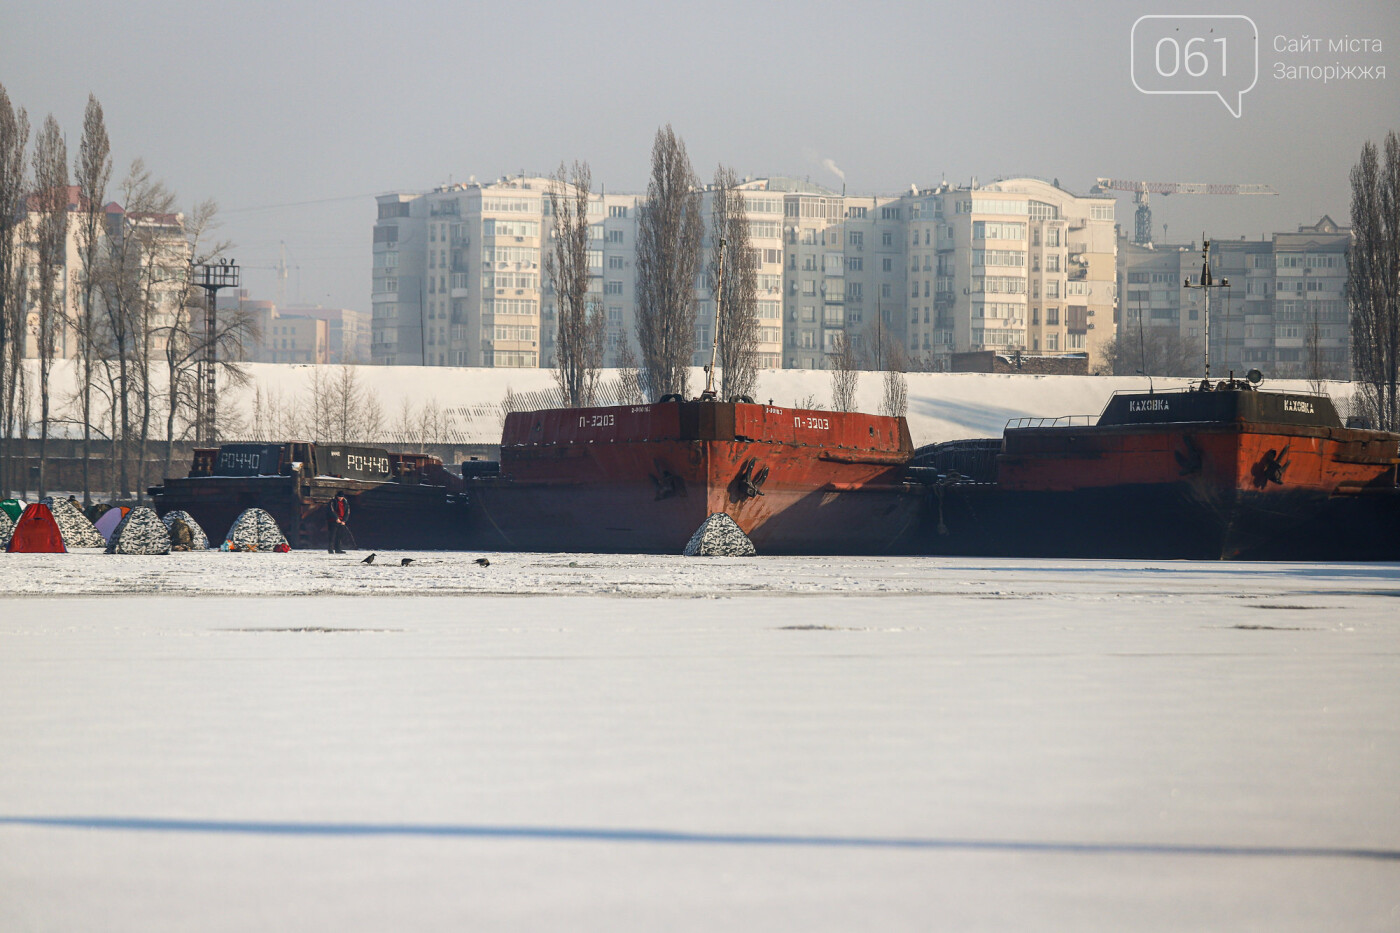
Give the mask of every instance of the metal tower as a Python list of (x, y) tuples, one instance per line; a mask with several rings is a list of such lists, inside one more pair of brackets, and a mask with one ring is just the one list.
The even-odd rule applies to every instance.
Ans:
[(231, 260), (220, 260), (218, 264), (201, 264), (194, 267), (193, 283), (206, 291), (206, 309), (203, 353), (198, 366), (196, 385), (196, 443), (208, 445), (217, 440), (217, 298), (218, 291), (224, 288), (237, 288), (240, 284), (240, 268)]

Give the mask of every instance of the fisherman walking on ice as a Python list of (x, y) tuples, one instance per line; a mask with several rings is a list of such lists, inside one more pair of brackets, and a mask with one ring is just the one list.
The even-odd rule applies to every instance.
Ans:
[(349, 504), (344, 491), (340, 490), (327, 506), (328, 544), (328, 553), (339, 554), (345, 553), (343, 547), (345, 536), (348, 531), (348, 519), (350, 512)]

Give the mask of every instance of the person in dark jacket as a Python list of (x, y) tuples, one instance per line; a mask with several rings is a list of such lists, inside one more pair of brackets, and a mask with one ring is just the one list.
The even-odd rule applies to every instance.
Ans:
[(329, 542), (328, 553), (345, 554), (343, 546), (348, 528), (348, 520), (350, 512), (349, 503), (343, 490), (337, 492), (336, 496), (327, 505), (328, 538)]

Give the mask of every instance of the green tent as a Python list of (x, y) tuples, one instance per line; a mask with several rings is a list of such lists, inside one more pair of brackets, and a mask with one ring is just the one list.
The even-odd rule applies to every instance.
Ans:
[(25, 504), (12, 498), (0, 500), (0, 508), (9, 516), (12, 521), (17, 520), (25, 508)]

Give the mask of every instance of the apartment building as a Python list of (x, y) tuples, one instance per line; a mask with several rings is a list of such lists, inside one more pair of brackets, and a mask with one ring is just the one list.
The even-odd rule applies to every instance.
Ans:
[[(1299, 226), (1297, 232), (1280, 232), (1253, 240), (1212, 240), (1212, 274), (1216, 281), (1229, 280), (1228, 287), (1211, 289), (1209, 331), (1211, 373), (1218, 375), (1258, 368), (1270, 377), (1349, 379), (1350, 365), (1349, 314), (1346, 299), (1346, 256), (1351, 232), (1324, 215), (1316, 224)], [(1140, 314), (1147, 333), (1165, 327), (1202, 348), (1207, 330), (1202, 290), (1183, 288), (1184, 279), (1199, 281), (1202, 261), (1199, 243), (1141, 247), (1119, 239), (1120, 320), (1130, 337)]]
[[(532, 368), (552, 365), (557, 310), (543, 270), (552, 239), (548, 200), (550, 178), (520, 175), (481, 185), (475, 182), (445, 186), (423, 194), (392, 194), (378, 197), (378, 217), (374, 229), (371, 340), (371, 358), (375, 363)], [(591, 295), (598, 299), (608, 317), (608, 335), (616, 340), (633, 333), (637, 196), (594, 193), (589, 202)]]
[[(115, 263), (125, 268), (123, 300), (148, 302), (147, 318), (153, 349), (164, 350), (169, 329), (182, 312), (180, 277), (190, 261), (190, 247), (185, 235), (182, 213), (130, 213), (113, 201), (104, 206), (98, 250), (101, 262), (110, 268)], [(78, 186), (66, 187), (67, 230), (61, 265), (55, 279), (57, 313), (54, 349), (55, 358), (76, 358), (81, 351), (82, 291), (85, 272), (79, 247), (82, 214), (87, 205)], [(37, 358), (40, 306), (37, 285), (39, 280), (37, 232), (39, 196), (30, 194), (23, 203), (23, 218), (16, 235), (20, 246), (18, 261), (26, 267), (25, 271), (30, 288), (26, 297), (24, 357)], [(99, 287), (93, 294), (94, 314), (101, 320), (105, 290)]]
[(1116, 247), (1111, 196), (1078, 196), (1051, 182), (1017, 177), (988, 185), (957, 188), (946, 185), (912, 194), (904, 199), (909, 211), (908, 238), (909, 351), (936, 369), (946, 369), (953, 352), (1020, 350), (1039, 355), (1086, 354), (1092, 367), (1113, 335), (1116, 300)]
[[(806, 180), (777, 176), (745, 180), (741, 187), (757, 259), (761, 366), (824, 369), (842, 332), (873, 365), (896, 343), (918, 365), (946, 369), (953, 352), (985, 350), (1097, 355), (1112, 335), (1116, 288), (1112, 197), (1077, 196), (1051, 183), (1021, 177), (983, 186), (913, 189), (906, 195), (852, 197)], [(381, 195), (374, 237), (372, 357), (375, 362), (530, 367), (552, 365), (556, 318), (542, 259), (551, 245), (546, 178), (520, 175), (485, 184), (450, 185), (427, 193)], [(635, 348), (637, 211), (641, 196), (598, 193), (591, 200), (593, 286), (607, 320), (607, 363), (615, 365), (624, 343)], [(708, 361), (715, 309), (704, 276), (698, 281), (695, 362)], [(712, 194), (702, 199), (708, 248)]]

